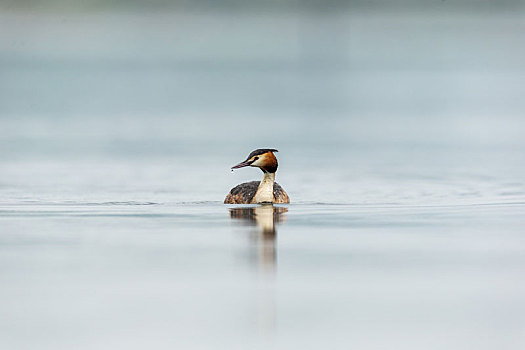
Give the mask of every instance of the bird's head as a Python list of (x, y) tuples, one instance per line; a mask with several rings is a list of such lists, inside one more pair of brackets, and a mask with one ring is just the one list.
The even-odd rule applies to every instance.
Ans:
[(260, 168), (263, 172), (270, 173), (274, 173), (277, 171), (278, 165), (277, 159), (274, 154), (274, 152), (279, 152), (275, 149), (257, 149), (249, 154), (246, 160), (232, 167), (231, 169), (235, 169), (244, 167), (248, 166)]

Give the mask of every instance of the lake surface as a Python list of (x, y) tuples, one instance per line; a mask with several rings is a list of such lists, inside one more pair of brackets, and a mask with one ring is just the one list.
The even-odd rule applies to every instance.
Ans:
[[(525, 347), (525, 102), (523, 12), (349, 13), (188, 13), (6, 13), (0, 14), (0, 349), (267, 349), (521, 349)], [(291, 205), (238, 207), (221, 204), (230, 187), (262, 176), (257, 169), (228, 170), (255, 148), (279, 148), (277, 180), (291, 196)]]
[[(460, 172), (437, 176), (405, 175), (392, 178), (358, 172), (344, 181), (344, 172), (332, 169), (324, 175), (282, 164), (282, 180), (293, 201), (291, 205), (243, 207), (225, 205), (221, 202), (230, 185), (241, 181), (238, 177), (259, 178), (259, 172), (254, 169), (230, 173), (227, 168), (238, 160), (228, 156), (221, 169), (209, 170), (198, 162), (142, 161), (20, 161), (4, 164), (0, 213), (1, 344), (3, 348), (79, 349), (144, 348), (304, 348), (393, 347), (437, 349), (494, 348), (519, 349), (524, 343), (525, 312), (525, 243), (524, 230), (525, 204), (522, 180), (509, 175), (499, 177)], [(396, 173), (401, 169), (388, 169), (384, 173)]]
[(439, 349), (443, 348), (518, 349), (523, 344), (525, 247), (523, 233), (524, 204), (434, 206), (314, 204), (292, 204), (274, 214), (273, 208), (248, 208), (236, 213), (219, 202), (180, 203), (108, 202), (27, 202), (1, 204), (2, 346), (6, 348), (111, 348), (123, 346), (131, 348), (253, 348), (273, 346), (277, 348), (305, 348), (362, 346), (368, 348), (398, 347)]

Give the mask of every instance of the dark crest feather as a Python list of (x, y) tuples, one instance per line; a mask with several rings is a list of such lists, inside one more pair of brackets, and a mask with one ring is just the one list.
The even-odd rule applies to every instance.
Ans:
[(253, 151), (252, 151), (247, 158), (248, 159), (249, 159), (255, 156), (263, 154), (269, 152), (278, 152), (278, 150), (274, 149), (257, 149)]

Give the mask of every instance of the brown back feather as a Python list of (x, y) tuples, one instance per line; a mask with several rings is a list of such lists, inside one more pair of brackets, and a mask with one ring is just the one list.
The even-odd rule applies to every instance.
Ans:
[[(224, 201), (225, 204), (250, 204), (257, 191), (260, 181), (251, 181), (236, 186), (230, 190)], [(284, 190), (278, 183), (274, 183), (274, 187), (273, 192), (275, 200), (275, 203), (289, 203), (289, 198), (287, 194)]]

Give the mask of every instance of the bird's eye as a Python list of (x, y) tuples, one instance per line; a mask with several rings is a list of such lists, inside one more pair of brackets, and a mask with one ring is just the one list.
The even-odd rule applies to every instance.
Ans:
[(259, 158), (260, 157), (254, 157), (253, 161), (257, 161)]

